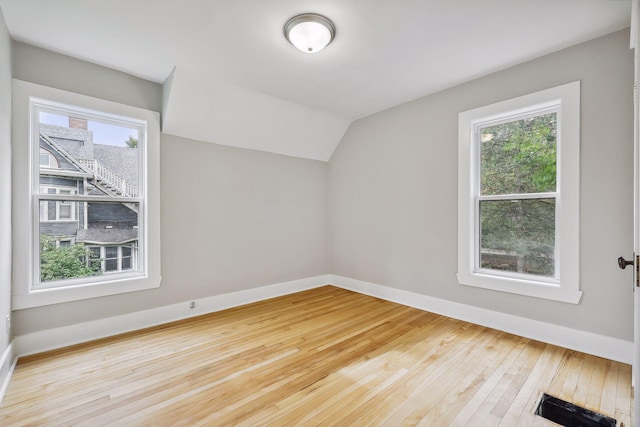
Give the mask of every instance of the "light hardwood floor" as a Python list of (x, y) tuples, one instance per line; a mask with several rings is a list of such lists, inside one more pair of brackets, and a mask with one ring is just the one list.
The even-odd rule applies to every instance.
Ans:
[(632, 407), (630, 366), (576, 352), (336, 288), (325, 287), (21, 359), (0, 408), (0, 425), (147, 426), (268, 426), (320, 425), (359, 426), (379, 425), (466, 426), (536, 426), (555, 425), (532, 414), (543, 391), (609, 415), (629, 426)]

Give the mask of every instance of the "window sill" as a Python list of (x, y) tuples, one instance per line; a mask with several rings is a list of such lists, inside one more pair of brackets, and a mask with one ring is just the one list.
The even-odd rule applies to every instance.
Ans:
[(574, 304), (579, 304), (582, 295), (582, 291), (565, 289), (558, 285), (517, 279), (477, 274), (466, 274), (458, 273), (457, 276), (459, 285), (469, 286), (521, 295), (545, 299)]
[(64, 287), (33, 290), (25, 295), (13, 295), (12, 302), (12, 310), (18, 310), (73, 301), (120, 294), (137, 291), (159, 288), (162, 277), (158, 276), (147, 276), (130, 278), (123, 278), (118, 280), (110, 279), (109, 281), (92, 283), (69, 287)]

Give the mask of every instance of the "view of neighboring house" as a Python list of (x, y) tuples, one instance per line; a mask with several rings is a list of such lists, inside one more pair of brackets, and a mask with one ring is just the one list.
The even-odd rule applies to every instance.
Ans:
[(93, 199), (89, 201), (40, 200), (40, 239), (47, 237), (55, 239), (57, 249), (83, 243), (90, 251), (89, 266), (106, 273), (137, 269), (138, 227), (138, 204), (109, 201), (109, 198), (138, 197), (138, 151), (135, 147), (98, 144), (93, 142), (93, 133), (87, 129), (87, 120), (69, 117), (69, 127), (40, 124), (39, 182), (41, 194), (106, 197), (104, 202)]

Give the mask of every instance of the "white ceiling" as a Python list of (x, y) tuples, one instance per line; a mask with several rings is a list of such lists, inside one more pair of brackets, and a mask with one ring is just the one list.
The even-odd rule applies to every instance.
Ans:
[[(164, 132), (223, 144), (327, 161), (352, 121), (393, 106), (587, 40), (627, 27), (630, 23), (631, 0), (213, 0), (0, 0), (0, 4), (12, 38), (165, 84)], [(291, 16), (312, 11), (329, 17), (338, 28), (334, 42), (316, 55), (299, 52), (284, 39), (281, 28)]]

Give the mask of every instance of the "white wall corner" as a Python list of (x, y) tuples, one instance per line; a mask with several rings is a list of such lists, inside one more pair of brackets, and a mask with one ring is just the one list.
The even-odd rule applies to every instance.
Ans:
[[(163, 324), (239, 306), (319, 287), (328, 284), (329, 276), (322, 275), (313, 277), (263, 286), (240, 291), (187, 301), (146, 310), (55, 328), (17, 336), (14, 338), (16, 355), (23, 356), (39, 353), (93, 340)], [(190, 308), (190, 302), (195, 302), (195, 308)]]
[(632, 364), (633, 358), (633, 342), (530, 319), (467, 305), (398, 289), (331, 274), (328, 282), (342, 288), (423, 310), (499, 330), (509, 333), (566, 348), (624, 363)]

